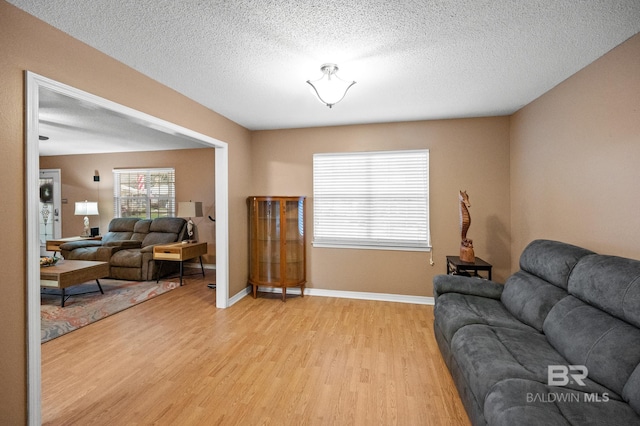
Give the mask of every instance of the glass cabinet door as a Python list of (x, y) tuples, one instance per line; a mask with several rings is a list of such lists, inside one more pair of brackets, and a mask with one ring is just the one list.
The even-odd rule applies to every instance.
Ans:
[(291, 283), (298, 282), (305, 279), (305, 272), (304, 268), (305, 264), (304, 229), (304, 200), (290, 200), (285, 202), (286, 226), (286, 233), (285, 237), (286, 251), (286, 280)]
[(281, 234), (280, 213), (280, 201), (265, 200), (256, 202), (253, 208), (255, 228), (255, 232), (251, 238), (251, 242), (254, 246), (251, 250), (254, 262), (253, 267), (254, 279), (263, 282), (280, 281), (280, 267)]

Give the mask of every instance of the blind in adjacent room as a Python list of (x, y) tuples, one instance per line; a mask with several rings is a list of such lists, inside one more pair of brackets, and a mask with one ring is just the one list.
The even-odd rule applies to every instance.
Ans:
[(317, 154), (313, 155), (314, 217), (314, 246), (394, 249), (409, 250), (430, 250), (429, 221), (429, 150), (408, 150), (403, 151), (391, 151)]

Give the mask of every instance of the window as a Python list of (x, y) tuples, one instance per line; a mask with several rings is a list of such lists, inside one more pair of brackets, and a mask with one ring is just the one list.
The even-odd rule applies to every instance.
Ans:
[(389, 249), (425, 251), (430, 249), (429, 221), (429, 150), (424, 150), (317, 154), (313, 156), (314, 214), (314, 247), (344, 247)]
[(173, 168), (154, 168), (152, 169), (119, 169), (113, 170), (114, 176), (114, 203), (115, 217), (134, 217), (150, 219), (161, 217), (175, 217), (175, 172)]

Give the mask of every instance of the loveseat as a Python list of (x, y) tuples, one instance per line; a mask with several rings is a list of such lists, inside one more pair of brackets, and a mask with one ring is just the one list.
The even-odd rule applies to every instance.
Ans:
[[(153, 246), (160, 244), (166, 244), (183, 240), (187, 221), (183, 218), (167, 217), (153, 219), (123, 218), (115, 218), (109, 223), (108, 231), (101, 240), (87, 240), (68, 242), (60, 246), (62, 258), (72, 260), (89, 260), (109, 262), (110, 268), (109, 278), (142, 281), (156, 279), (157, 270), (153, 255)], [(173, 273), (178, 266), (175, 262), (165, 262), (169, 263), (161, 269), (164, 273)]]
[(640, 261), (620, 257), (600, 255), (576, 246), (549, 240), (536, 240), (527, 245), (520, 258), (520, 270), (508, 278), (504, 285), (482, 279), (457, 275), (439, 275), (434, 278), (435, 315), (434, 332), (443, 357), (450, 371), (471, 422), (476, 425), (640, 425)]

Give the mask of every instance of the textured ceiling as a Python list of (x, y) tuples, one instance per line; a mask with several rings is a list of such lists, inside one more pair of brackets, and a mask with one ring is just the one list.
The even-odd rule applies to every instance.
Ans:
[[(12, 4), (236, 122), (252, 130), (511, 114), (633, 35), (640, 32), (640, 1), (636, 0), (446, 0), (434, 1), (340, 0), (307, 1), (301, 0), (227, 0), (221, 1), (185, 0), (8, 0)], [(320, 65), (326, 62), (338, 63), (341, 78), (357, 81), (342, 102), (330, 109), (315, 100), (305, 80), (320, 78)]]

